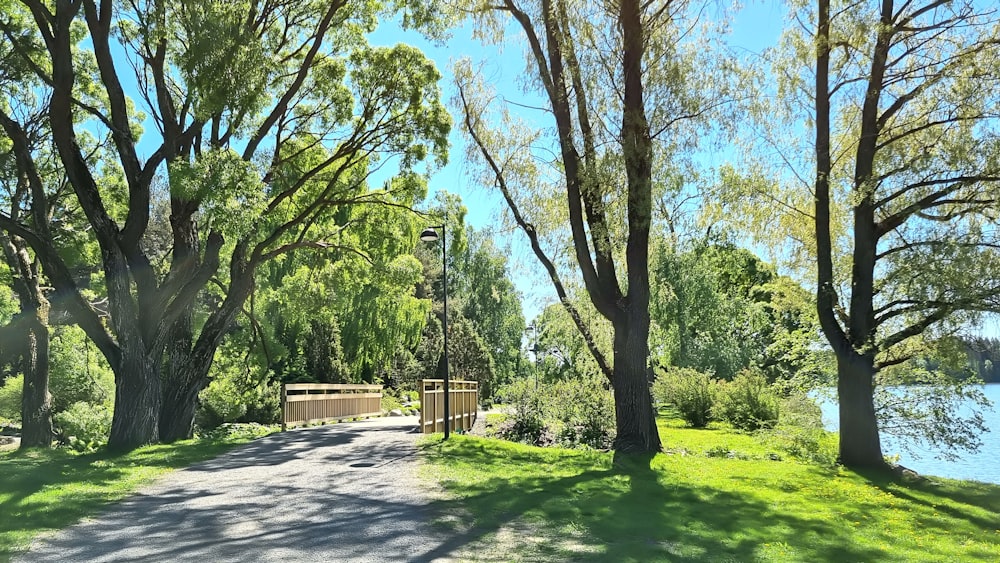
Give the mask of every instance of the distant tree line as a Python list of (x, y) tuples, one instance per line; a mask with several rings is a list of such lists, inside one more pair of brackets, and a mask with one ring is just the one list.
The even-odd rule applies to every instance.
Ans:
[(1000, 383), (1000, 338), (990, 337), (967, 338), (964, 342), (967, 348), (967, 352), (972, 368), (980, 379), (987, 383)]

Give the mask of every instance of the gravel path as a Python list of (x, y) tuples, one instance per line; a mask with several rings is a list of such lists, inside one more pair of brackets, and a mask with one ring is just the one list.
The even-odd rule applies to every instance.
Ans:
[(429, 527), (432, 518), (431, 491), (416, 476), (416, 416), (339, 424), (294, 430), (260, 439), (215, 459), (174, 472), (98, 516), (36, 541), (30, 550), (14, 561), (91, 562), (149, 561), (245, 562), (300, 561), (349, 562), (372, 561), (448, 561), (447, 554), (456, 546)]

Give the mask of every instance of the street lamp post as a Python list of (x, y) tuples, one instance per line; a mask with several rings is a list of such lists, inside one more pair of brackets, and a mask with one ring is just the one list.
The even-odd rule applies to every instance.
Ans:
[(443, 328), (444, 338), (444, 417), (444, 439), (449, 439), (451, 427), (450, 410), (449, 369), (448, 334), (448, 306), (446, 243), (446, 226), (442, 225), (426, 227), (420, 235), (420, 240), (427, 242), (436, 242), (439, 238), (437, 228), (441, 230), (443, 272), (444, 314)]
[(538, 391), (538, 354), (539, 350), (538, 341), (537, 326), (533, 323), (526, 328), (532, 330), (533, 334), (533, 344), (532, 348), (534, 365), (535, 379), (535, 390)]

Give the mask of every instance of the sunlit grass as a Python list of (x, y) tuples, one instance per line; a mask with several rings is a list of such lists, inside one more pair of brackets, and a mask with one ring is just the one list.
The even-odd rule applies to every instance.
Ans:
[(274, 430), (270, 427), (257, 427), (209, 439), (189, 440), (167, 445), (147, 446), (126, 454), (112, 454), (105, 452), (82, 455), (64, 449), (0, 452), (0, 561), (8, 561), (14, 553), (26, 548), (32, 539), (41, 532), (63, 528), (88, 515), (94, 514), (107, 504), (121, 499), (152, 480), (174, 469), (217, 456), (231, 448)]
[[(661, 425), (661, 437), (670, 452), (646, 460), (624, 459), (615, 464), (610, 453), (546, 449), (468, 436), (453, 436), (447, 443), (433, 437), (424, 444), (427, 477), (439, 481), (450, 497), (438, 503), (440, 526), (447, 526), (461, 560), (502, 561), (842, 561), (1000, 561), (1000, 487), (934, 478), (926, 482), (902, 483), (888, 476), (869, 475), (782, 458), (773, 460), (771, 443), (723, 429), (695, 430), (668, 423)], [(706, 457), (705, 451), (724, 448), (737, 454), (732, 457)]]

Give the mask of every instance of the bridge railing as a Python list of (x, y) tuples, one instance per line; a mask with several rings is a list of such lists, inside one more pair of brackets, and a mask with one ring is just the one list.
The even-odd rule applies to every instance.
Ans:
[(295, 425), (381, 416), (381, 385), (335, 384), (283, 384), (281, 394), (282, 430)]
[[(449, 406), (451, 422), (451, 431), (470, 430), (475, 422), (478, 410), (478, 385), (477, 381), (449, 380)], [(443, 432), (445, 420), (444, 401), (444, 381), (440, 379), (426, 379), (417, 381), (420, 392), (421, 407), (420, 412), (420, 426), (423, 433)]]

